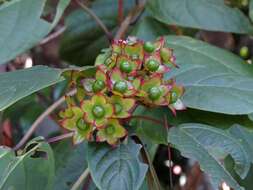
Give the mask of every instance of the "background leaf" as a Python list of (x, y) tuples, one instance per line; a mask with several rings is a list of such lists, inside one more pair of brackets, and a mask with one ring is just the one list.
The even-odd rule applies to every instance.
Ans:
[[(197, 130), (193, 132), (186, 129), (190, 127), (194, 128), (197, 124), (186, 124), (178, 127), (174, 127), (170, 129), (168, 137), (170, 143), (171, 143), (180, 151), (182, 155), (188, 158), (191, 158), (199, 162), (201, 169), (205, 172), (207, 172), (207, 175), (210, 177), (212, 185), (217, 190), (221, 183), (225, 181), (229, 186), (235, 189), (239, 190), (243, 189), (235, 180), (231, 175), (219, 161), (206, 145), (203, 141), (206, 137), (210, 142), (214, 142), (212, 140), (213, 135), (209, 136), (209, 133), (206, 133), (201, 139), (196, 135), (194, 134)], [(232, 148), (233, 144), (231, 144), (229, 148)], [(210, 131), (213, 130), (210, 126)]]
[(0, 189), (9, 189), (16, 190), (21, 189), (32, 190), (36, 189), (40, 190), (51, 189), (54, 177), (54, 158), (53, 153), (49, 145), (44, 142), (42, 138), (38, 137), (27, 144), (26, 150), (23, 154), (19, 156), (15, 156), (15, 154), (11, 149), (0, 148), (0, 168), (1, 172), (0, 177)]
[(117, 147), (113, 148), (106, 144), (88, 143), (88, 150), (87, 159), (90, 172), (93, 179), (98, 188), (102, 190), (119, 190), (117, 189), (126, 190), (138, 190), (141, 186), (144, 180), (147, 170), (147, 166), (139, 161), (138, 156), (141, 146), (136, 144), (130, 139), (127, 144), (121, 143)]
[(61, 76), (61, 72), (63, 72), (59, 69), (55, 69), (44, 66), (36, 66), (31, 68), (22, 70), (0, 74), (0, 111), (4, 110), (6, 108), (22, 98), (31, 94), (39, 90), (54, 84), (62, 80)]
[(215, 31), (219, 31), (239, 33), (252, 33), (253, 29), (251, 24), (246, 16), (238, 9), (229, 7), (225, 5), (223, 0), (190, 0), (192, 1), (184, 0), (165, 0), (158, 0), (154, 1), (150, 0), (148, 3), (148, 9), (152, 16), (158, 20), (165, 23), (169, 24), (208, 30)]
[(229, 52), (200, 41), (187, 37), (168, 36), (166, 39), (167, 41), (167, 45), (175, 50), (177, 62), (181, 69), (175, 69), (166, 75), (166, 78), (175, 77), (178, 84), (183, 84), (186, 89), (183, 100), (187, 107), (203, 110), (228, 114), (248, 114), (253, 112), (253, 68), (251, 65), (246, 64), (242, 59)]
[[(62, 58), (72, 64), (79, 65), (93, 65), (95, 60), (96, 56), (100, 53), (101, 49), (108, 47), (109, 45), (108, 41), (102, 30), (90, 16), (82, 10), (77, 10), (72, 13), (67, 17), (66, 22), (67, 29), (64, 34), (61, 43), (60, 50), (60, 54)], [(117, 27), (118, 19), (117, 15), (118, 11), (118, 7), (117, 3), (113, 0), (109, 0), (105, 1), (101, 0), (98, 0), (92, 3), (91, 9), (102, 21), (108, 28), (109, 30), (113, 30)], [(124, 2), (124, 14), (126, 15), (128, 10), (134, 5), (134, 0), (129, 0)]]
[(52, 23), (50, 23), (40, 18), (42, 14), (43, 10), (45, 6), (46, 0), (35, 1), (33, 0), (14, 0), (10, 2), (7, 2), (0, 7), (0, 61), (0, 65), (14, 58), (28, 49), (32, 47), (42, 39), (46, 35), (50, 32), (52, 28), (56, 25), (68, 4), (69, 4), (70, 0), (60, 0), (57, 7), (57, 11), (54, 19)]

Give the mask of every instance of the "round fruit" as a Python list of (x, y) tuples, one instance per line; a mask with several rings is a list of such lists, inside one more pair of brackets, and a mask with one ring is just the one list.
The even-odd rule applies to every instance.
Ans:
[(115, 83), (114, 86), (114, 90), (119, 92), (122, 93), (126, 92), (127, 88), (127, 83), (124, 81), (119, 81)]
[(243, 46), (240, 50), (240, 56), (244, 58), (247, 58), (249, 55), (249, 50), (247, 46)]
[(94, 93), (101, 91), (103, 88), (104, 90), (105, 85), (104, 81), (100, 80), (97, 80), (93, 83), (92, 88), (93, 92), (96, 92)]
[(157, 71), (160, 65), (160, 64), (157, 60), (151, 59), (147, 61), (146, 66), (149, 71), (153, 72)]
[(132, 66), (129, 62), (124, 60), (124, 62), (123, 60), (120, 64), (120, 69), (122, 72), (129, 73), (132, 71)]
[(155, 49), (155, 45), (153, 43), (149, 42), (145, 42), (143, 48), (144, 46), (144, 50), (149, 53), (152, 53)]
[(94, 106), (92, 111), (94, 116), (97, 118), (101, 118), (105, 115), (105, 111), (103, 107), (99, 105), (95, 105), (97, 106)]
[(81, 120), (80, 118), (77, 122), (77, 128), (83, 131), (87, 129), (87, 125), (89, 125), (84, 121), (85, 120), (81, 118)]
[(154, 101), (159, 99), (162, 93), (160, 88), (158, 87), (153, 87), (149, 89), (149, 98)]
[(110, 125), (106, 127), (105, 130), (106, 134), (108, 135), (112, 135), (115, 131), (115, 129), (113, 125)]

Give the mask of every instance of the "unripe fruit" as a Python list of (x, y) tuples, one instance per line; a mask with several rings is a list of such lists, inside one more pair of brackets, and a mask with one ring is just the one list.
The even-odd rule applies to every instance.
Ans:
[(117, 81), (114, 85), (114, 90), (118, 92), (122, 93), (126, 92), (127, 88), (127, 83), (124, 81)]
[(244, 58), (247, 58), (249, 55), (249, 50), (247, 46), (243, 46), (242, 48), (241, 46), (240, 52), (240, 56)]
[(158, 87), (152, 87), (151, 89), (150, 87), (148, 94), (149, 92), (149, 98), (154, 101), (159, 99), (160, 98), (162, 93), (160, 88)]
[(93, 83), (92, 88), (93, 92), (96, 92), (94, 93), (101, 91), (105, 86), (105, 85), (104, 81), (100, 80), (97, 80)]
[(105, 111), (103, 107), (98, 105), (94, 106), (92, 110), (93, 114), (96, 118), (101, 118), (105, 115)]
[(121, 62), (120, 65), (120, 69), (122, 72), (129, 73), (132, 71), (132, 65), (127, 61), (125, 60)]
[(178, 99), (178, 94), (175, 92), (171, 92), (170, 103), (172, 103), (172, 104), (176, 102)]
[(81, 118), (81, 119), (78, 120), (76, 126), (77, 124), (77, 128), (83, 131), (87, 129), (87, 125), (89, 125), (84, 121), (85, 120)]
[(149, 42), (145, 42), (143, 48), (144, 46), (144, 50), (149, 53), (152, 53), (155, 49), (155, 45), (153, 43)]
[(147, 61), (146, 66), (149, 71), (153, 72), (157, 71), (160, 65), (160, 64), (157, 60), (151, 59)]
[(112, 135), (115, 131), (115, 129), (113, 125), (108, 125), (105, 129), (106, 134), (108, 135)]

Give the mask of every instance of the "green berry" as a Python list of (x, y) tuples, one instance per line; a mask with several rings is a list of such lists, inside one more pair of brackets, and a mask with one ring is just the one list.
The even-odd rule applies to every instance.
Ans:
[(132, 66), (129, 62), (124, 60), (124, 62), (123, 60), (120, 64), (120, 69), (122, 72), (129, 73), (132, 71)]
[(178, 94), (175, 92), (171, 92), (170, 104), (171, 103), (175, 103), (178, 99)]
[(149, 42), (145, 42), (143, 48), (144, 46), (144, 50), (149, 53), (152, 53), (155, 49), (155, 45), (153, 43)]
[(146, 66), (149, 71), (153, 72), (157, 71), (160, 65), (160, 64), (157, 60), (151, 59), (147, 61)]
[(116, 114), (120, 113), (123, 109), (122, 105), (121, 105), (117, 103), (113, 106), (115, 106), (115, 110)]
[(108, 135), (110, 135), (114, 134), (115, 130), (114, 126), (112, 125), (108, 125), (105, 129), (105, 133)]
[(96, 92), (94, 93), (101, 91), (103, 88), (104, 90), (105, 85), (104, 81), (100, 80), (97, 80), (93, 83), (92, 88), (93, 92)]
[(128, 87), (127, 88), (127, 83), (124, 81), (117, 81), (114, 85), (114, 90), (119, 92), (122, 93), (126, 92)]
[(154, 101), (159, 99), (160, 98), (162, 93), (160, 88), (158, 87), (153, 87), (149, 89), (149, 98)]
[(83, 131), (87, 129), (88, 125), (84, 120), (85, 119), (80, 118), (77, 122), (77, 128)]
[(97, 106), (94, 106), (92, 110), (93, 114), (96, 118), (101, 118), (105, 115), (105, 111), (103, 107), (99, 105), (95, 105)]
[(240, 56), (244, 58), (247, 58), (249, 55), (249, 50), (247, 46), (243, 46), (240, 50)]

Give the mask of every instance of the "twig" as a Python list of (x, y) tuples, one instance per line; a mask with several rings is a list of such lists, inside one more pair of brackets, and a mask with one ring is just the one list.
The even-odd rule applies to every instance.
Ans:
[(51, 34), (45, 38), (40, 42), (40, 45), (43, 45), (56, 38), (60, 36), (66, 29), (66, 27), (61, 27), (60, 29), (55, 32)]
[(164, 123), (158, 120), (151, 117), (139, 115), (134, 115), (128, 118), (129, 119), (138, 119), (147, 120), (157, 124), (164, 125)]
[(122, 39), (124, 36), (128, 28), (131, 23), (132, 19), (137, 15), (142, 12), (145, 6), (146, 2), (145, 0), (142, 2), (137, 4), (130, 12), (125, 19), (121, 24), (120, 27), (117, 32), (115, 36), (115, 39)]
[(47, 140), (48, 143), (52, 143), (57, 142), (64, 139), (69, 138), (71, 138), (72, 137), (74, 133), (73, 132), (69, 132), (71, 133), (68, 133), (54, 137), (51, 138)]
[(124, 16), (124, 5), (123, 7), (124, 3), (123, 5), (123, 0), (118, 0), (118, 23), (121, 24), (123, 20)]
[(71, 190), (75, 190), (79, 189), (79, 188), (82, 184), (83, 182), (89, 174), (89, 170), (87, 167), (85, 170), (75, 183), (72, 187)]
[[(35, 121), (32, 125), (27, 132), (20, 141), (14, 148), (14, 150), (17, 150), (21, 148), (28, 140), (32, 135), (34, 132), (38, 127), (41, 122), (49, 115), (59, 106), (65, 101), (65, 96), (63, 96), (54, 103), (43, 112)], [(68, 93), (68, 95), (72, 95), (76, 93), (76, 88)]]
[(94, 19), (96, 22), (101, 28), (105, 33), (109, 41), (110, 43), (112, 39), (113, 38), (111, 33), (105, 25), (97, 15), (90, 9), (84, 4), (79, 1), (80, 0), (75, 0), (76, 3), (89, 15), (90, 15), (90, 17)]

